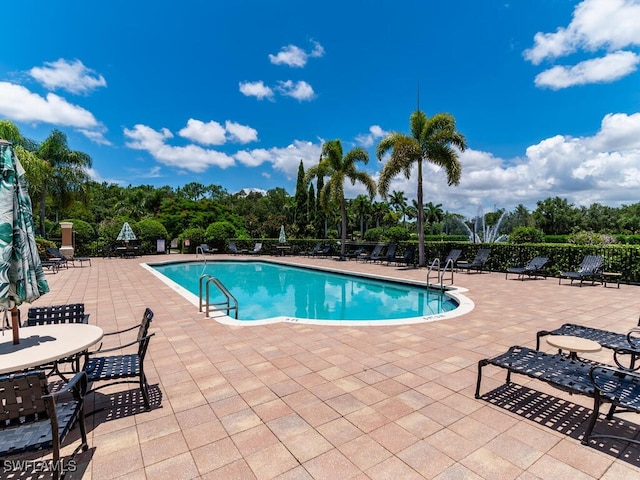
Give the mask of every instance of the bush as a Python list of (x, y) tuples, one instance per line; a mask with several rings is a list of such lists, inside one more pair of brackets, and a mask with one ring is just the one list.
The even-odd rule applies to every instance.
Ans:
[(157, 240), (162, 239), (167, 240), (168, 236), (168, 232), (162, 223), (157, 220), (151, 219), (144, 219), (136, 224), (136, 233), (140, 248), (141, 253), (146, 254), (157, 253)]
[[(178, 237), (179, 240), (182, 247), (181, 249), (182, 253), (195, 253), (196, 249), (200, 244), (205, 243), (206, 233), (204, 229), (199, 227), (193, 227), (185, 230)], [(189, 240), (189, 246), (185, 245), (185, 240)]]
[(207, 228), (205, 233), (206, 243), (208, 243), (210, 247), (217, 248), (220, 252), (224, 251), (227, 240), (232, 238), (236, 238), (237, 234), (236, 228), (232, 223), (225, 221), (211, 223)]
[(568, 243), (579, 245), (605, 245), (617, 243), (617, 240), (612, 236), (607, 234), (603, 234), (585, 231), (581, 231), (576, 233), (570, 234), (568, 237)]
[(378, 227), (367, 229), (364, 235), (364, 240), (367, 241), (373, 242), (377, 242), (381, 240), (384, 232), (382, 228)]
[(542, 243), (544, 240), (544, 233), (541, 231), (533, 227), (528, 227), (520, 226), (515, 228), (512, 232), (509, 237), (509, 242), (514, 244), (537, 243)]
[(383, 234), (383, 238), (390, 242), (398, 243), (399, 242), (408, 240), (410, 238), (410, 234), (405, 228), (401, 227), (393, 227), (386, 229)]

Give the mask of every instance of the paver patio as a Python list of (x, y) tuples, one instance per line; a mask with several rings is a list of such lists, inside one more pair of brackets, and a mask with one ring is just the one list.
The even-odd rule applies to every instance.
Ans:
[[(251, 327), (224, 326), (198, 313), (197, 308), (138, 264), (142, 262), (193, 260), (194, 255), (171, 255), (131, 259), (97, 258), (89, 265), (46, 275), (52, 290), (34, 304), (39, 305), (84, 302), (91, 322), (110, 332), (137, 323), (147, 305), (156, 313), (150, 329), (154, 333), (146, 364), (153, 400), (161, 406), (145, 413), (124, 404), (138, 400), (135, 386), (118, 386), (88, 400), (108, 406), (88, 419), (90, 450), (77, 457), (80, 469), (67, 477), (103, 480), (114, 478), (325, 479), (369, 478), (502, 479), (640, 479), (640, 448), (609, 440), (593, 448), (579, 444), (590, 409), (591, 399), (565, 394), (541, 383), (514, 376), (515, 385), (503, 387), (505, 371), (485, 366), (481, 401), (474, 398), (478, 360), (504, 352), (512, 344), (535, 347), (535, 332), (569, 321), (622, 332), (636, 325), (640, 311), (640, 286), (622, 285), (618, 288), (558, 285), (557, 279), (505, 280), (503, 273), (456, 273), (455, 282), (476, 305), (471, 313), (447, 320), (403, 326), (339, 327), (282, 323)], [(299, 257), (265, 257), (270, 260), (311, 264), (425, 281), (427, 270)], [(640, 416), (623, 413), (621, 428), (640, 429)], [(603, 351), (587, 356), (611, 363), (611, 352)]]

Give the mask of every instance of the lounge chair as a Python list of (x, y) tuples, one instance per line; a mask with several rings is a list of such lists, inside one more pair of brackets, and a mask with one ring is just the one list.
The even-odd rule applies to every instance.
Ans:
[(379, 257), (382, 253), (383, 249), (385, 248), (385, 244), (377, 244), (374, 248), (372, 252), (366, 255), (364, 255), (358, 258), (364, 261), (369, 261), (374, 257)]
[(318, 254), (321, 250), (323, 245), (323, 242), (317, 242), (314, 247), (310, 250), (301, 252), (301, 255), (308, 256), (314, 256)]
[(75, 268), (75, 263), (76, 261), (80, 262), (81, 268), (84, 262), (88, 262), (91, 267), (91, 259), (88, 257), (76, 257), (70, 258), (61, 253), (59, 249), (53, 247), (49, 247), (46, 249), (49, 256), (49, 260), (57, 261), (60, 262), (60, 265), (63, 265), (68, 268), (68, 263), (71, 262)]
[(238, 249), (235, 242), (231, 241), (228, 244), (228, 249), (231, 254), (238, 255), (243, 252), (244, 252), (244, 250), (242, 251), (238, 250)]
[(356, 249), (349, 252), (345, 253), (344, 258), (349, 259), (356, 259), (360, 257), (360, 256), (364, 254), (364, 246), (360, 246), (356, 248)]
[(536, 257), (531, 260), (523, 267), (514, 267), (506, 269), (505, 278), (506, 279), (509, 273), (513, 274), (517, 274), (519, 279), (524, 280), (525, 275), (531, 277), (537, 278), (538, 275), (542, 276), (541, 273), (542, 269), (548, 260), (546, 257)]
[(590, 419), (581, 443), (587, 446), (591, 440), (597, 438), (611, 438), (640, 444), (640, 440), (608, 434), (594, 434), (593, 431), (598, 419), (600, 407), (603, 403), (610, 403), (611, 407), (606, 418), (611, 419), (616, 409), (640, 413), (640, 374), (591, 361), (575, 359), (561, 353), (550, 354), (519, 346), (513, 346), (506, 352), (493, 358), (480, 360), (478, 364), (478, 373), (475, 397), (480, 399), (480, 390), (483, 366), (492, 365), (508, 370), (506, 382), (511, 383), (511, 373), (518, 373), (547, 383), (560, 390), (574, 394), (580, 394), (593, 398), (594, 404)]
[(324, 258), (330, 257), (332, 254), (332, 247), (331, 243), (326, 243), (318, 253), (317, 256)]
[(196, 253), (201, 252), (199, 253), (206, 254), (213, 254), (217, 252), (217, 248), (210, 248), (207, 244), (203, 243), (204, 244), (200, 244), (200, 246), (196, 248)]
[(471, 270), (476, 270), (481, 273), (483, 270), (490, 254), (490, 249), (479, 249), (475, 257), (472, 262), (458, 262), (457, 265), (458, 268), (464, 270), (466, 269), (469, 274)]
[[(10, 464), (8, 457), (18, 455), (24, 458), (24, 453), (37, 452), (43, 449), (52, 449), (52, 475), (55, 480), (60, 478), (61, 463), (60, 452), (61, 444), (76, 422), (79, 426), (81, 439), (80, 444), (73, 452), (74, 455), (80, 451), (87, 451), (88, 447), (84, 411), (84, 398), (87, 388), (87, 375), (83, 372), (78, 373), (61, 389), (53, 393), (49, 393), (47, 377), (43, 371), (39, 370), (0, 377), (0, 403), (2, 410), (0, 417), (0, 458), (5, 459), (5, 465)], [(25, 472), (14, 472), (16, 478), (22, 477)]]
[(580, 280), (580, 288), (584, 280), (591, 280), (592, 284), (599, 279), (599, 275), (602, 273), (604, 265), (604, 259), (602, 256), (588, 255), (584, 257), (582, 262), (578, 267), (576, 271), (570, 272), (560, 272), (559, 285), (562, 278), (567, 278), (571, 279), (571, 285), (574, 280)]
[(391, 259), (388, 263), (392, 262), (398, 264), (407, 265), (407, 266), (411, 265), (415, 266), (415, 245), (407, 245), (404, 252), (402, 256)]
[[(633, 328), (627, 334), (619, 333), (570, 323), (566, 323), (554, 330), (541, 330), (536, 333), (536, 349), (540, 348), (541, 339), (546, 336), (551, 335), (568, 335), (583, 338), (597, 342), (604, 348), (610, 349), (614, 351), (614, 361), (620, 367), (634, 369), (637, 361), (640, 357), (640, 338), (637, 337), (640, 333), (640, 328)], [(620, 356), (623, 355), (630, 355), (628, 362), (622, 362)], [(638, 327), (640, 327), (640, 318), (638, 322)]]
[(258, 242), (256, 243), (255, 244), (253, 250), (248, 251), (247, 253), (249, 254), (256, 255), (261, 253), (262, 247), (262, 243)]

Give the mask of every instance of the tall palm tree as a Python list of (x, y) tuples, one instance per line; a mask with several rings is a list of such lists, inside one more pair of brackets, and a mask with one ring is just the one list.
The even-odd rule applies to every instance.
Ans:
[(42, 187), (40, 203), (40, 209), (41, 235), (45, 235), (46, 198), (48, 192), (54, 193), (56, 199), (64, 204), (70, 199), (70, 194), (81, 190), (89, 178), (87, 170), (92, 164), (92, 158), (86, 153), (69, 149), (66, 135), (58, 130), (54, 130), (39, 146), (37, 152), (38, 156), (51, 167), (51, 174), (46, 180)]
[(431, 234), (433, 234), (433, 228), (434, 224), (442, 221), (444, 217), (444, 212), (442, 209), (442, 204), (433, 205), (433, 202), (427, 202), (424, 206), (425, 221), (429, 223), (431, 227), (430, 230)]
[(400, 214), (405, 228), (406, 230), (406, 220), (407, 198), (403, 191), (393, 191), (389, 196), (389, 204), (393, 207), (396, 212)]
[(372, 200), (365, 195), (360, 194), (354, 199), (353, 203), (353, 207), (358, 215), (360, 226), (360, 239), (364, 238), (365, 226), (365, 219), (369, 214), (371, 210), (372, 206)]
[(410, 124), (411, 136), (396, 132), (390, 134), (381, 140), (377, 147), (377, 156), (380, 161), (390, 149), (391, 153), (389, 161), (384, 165), (379, 178), (379, 193), (385, 198), (388, 192), (391, 180), (397, 175), (402, 172), (407, 179), (411, 178), (412, 165), (417, 164), (417, 196), (418, 210), (417, 225), (419, 240), (419, 266), (425, 266), (424, 225), (423, 192), (423, 161), (427, 161), (445, 169), (449, 185), (458, 185), (461, 175), (461, 167), (455, 147), (463, 151), (466, 147), (466, 141), (463, 135), (456, 130), (454, 116), (444, 113), (439, 113), (428, 119), (423, 111), (417, 110), (410, 116)]
[(345, 255), (347, 228), (347, 220), (346, 205), (344, 195), (344, 180), (349, 179), (354, 186), (357, 181), (364, 184), (371, 199), (376, 195), (376, 183), (368, 173), (356, 170), (356, 162), (368, 163), (369, 159), (367, 152), (363, 148), (357, 147), (343, 155), (341, 140), (335, 139), (324, 143), (319, 163), (308, 170), (305, 177), (305, 183), (309, 183), (314, 177), (330, 177), (318, 193), (320, 201), (325, 209), (331, 200), (339, 205), (341, 214), (341, 256)]

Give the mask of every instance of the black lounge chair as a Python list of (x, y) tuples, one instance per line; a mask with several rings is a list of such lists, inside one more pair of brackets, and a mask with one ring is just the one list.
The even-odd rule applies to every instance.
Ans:
[(386, 253), (382, 255), (377, 258), (372, 258), (372, 261), (386, 261), (388, 266), (391, 262), (392, 262), (396, 255), (397, 248), (397, 244), (395, 243), (391, 243), (388, 247)]
[(537, 276), (541, 276), (542, 269), (548, 260), (546, 257), (536, 257), (531, 260), (523, 267), (514, 267), (506, 269), (505, 278), (506, 279), (509, 273), (518, 275), (518, 278), (524, 281), (525, 276), (537, 278)]
[[(144, 313), (140, 324), (119, 331), (107, 333), (104, 335), (118, 335), (138, 328), (138, 332), (136, 340), (120, 346), (106, 349), (99, 348), (95, 351), (85, 353), (86, 360), (83, 369), (86, 373), (90, 382), (107, 382), (92, 388), (87, 393), (94, 392), (107, 386), (125, 383), (138, 383), (142, 395), (145, 410), (150, 410), (150, 404), (147, 379), (144, 370), (144, 361), (150, 340), (155, 333), (148, 334), (148, 330), (154, 314), (148, 307)], [(102, 354), (121, 350), (134, 345), (138, 346), (137, 353), (124, 353), (116, 355), (104, 356)]]
[[(565, 323), (560, 327), (554, 330), (541, 330), (536, 333), (536, 349), (540, 348), (541, 339), (546, 336), (551, 335), (568, 335), (583, 338), (597, 342), (603, 347), (614, 351), (614, 361), (620, 368), (635, 369), (636, 363), (640, 356), (640, 328), (633, 328), (626, 334), (569, 323)], [(620, 355), (630, 355), (628, 362), (622, 363)], [(637, 325), (640, 327), (640, 318)]]
[(475, 398), (480, 398), (480, 390), (483, 366), (493, 365), (507, 370), (506, 383), (511, 383), (511, 373), (518, 373), (547, 383), (560, 390), (574, 394), (580, 394), (593, 398), (594, 404), (589, 422), (581, 442), (586, 446), (594, 438), (611, 438), (640, 444), (640, 440), (602, 433), (594, 434), (593, 431), (598, 419), (600, 407), (604, 402), (612, 404), (606, 417), (609, 421), (617, 409), (640, 413), (640, 374), (595, 362), (571, 358), (563, 354), (550, 354), (519, 346), (513, 346), (505, 353), (490, 359), (479, 360)]
[(307, 256), (314, 256), (318, 254), (321, 251), (323, 244), (322, 242), (317, 242), (316, 244), (311, 250), (307, 251), (300, 252), (300, 255)]
[(366, 255), (361, 256), (360, 259), (364, 261), (369, 261), (374, 257), (379, 257), (382, 253), (383, 249), (385, 248), (385, 244), (377, 244), (374, 248), (372, 252)]
[(471, 270), (475, 270), (481, 273), (483, 270), (490, 254), (490, 249), (479, 249), (475, 257), (472, 262), (457, 262), (457, 268), (464, 270), (466, 269), (469, 274)]
[[(80, 445), (73, 451), (73, 455), (79, 452), (88, 450), (84, 411), (84, 398), (87, 388), (87, 375), (83, 372), (78, 373), (60, 390), (50, 393), (48, 387), (48, 381), (44, 372), (39, 370), (0, 377), (0, 404), (2, 408), (0, 414), (0, 458), (5, 459), (5, 466), (10, 462), (7, 458), (14, 455), (24, 457), (25, 453), (48, 449), (52, 449), (52, 479), (59, 480), (61, 472), (60, 445), (72, 429), (74, 424), (78, 423), (80, 431)], [(14, 472), (16, 479), (27, 472)]]
[(404, 254), (400, 257), (395, 257), (390, 261), (399, 264), (408, 266), (410, 265), (415, 266), (415, 245), (408, 245), (405, 249)]
[(241, 253), (246, 252), (245, 250), (238, 250), (238, 249), (235, 242), (231, 241), (228, 244), (228, 249), (231, 254), (238, 255)]
[(324, 258), (327, 258), (331, 256), (332, 252), (332, 246), (329, 242), (323, 246), (323, 248), (318, 252), (317, 256)]
[(70, 258), (61, 253), (59, 249), (53, 247), (49, 247), (46, 249), (49, 256), (49, 261), (56, 261), (68, 268), (68, 263), (71, 262), (75, 268), (75, 261), (80, 262), (81, 268), (84, 262), (88, 262), (91, 267), (91, 259), (88, 257), (76, 257)]
[(563, 272), (560, 274), (559, 283), (560, 285), (562, 277), (571, 279), (571, 285), (574, 280), (580, 280), (580, 288), (582, 285), (584, 280), (591, 280), (592, 284), (593, 285), (603, 271), (604, 265), (604, 259), (602, 256), (592, 255), (586, 255), (583, 260), (582, 263), (578, 266), (577, 271), (569, 272)]
[(364, 255), (364, 246), (360, 246), (353, 250), (346, 253), (345, 252), (344, 258), (349, 259), (357, 259)]

